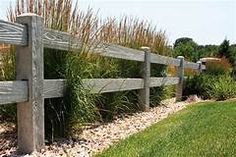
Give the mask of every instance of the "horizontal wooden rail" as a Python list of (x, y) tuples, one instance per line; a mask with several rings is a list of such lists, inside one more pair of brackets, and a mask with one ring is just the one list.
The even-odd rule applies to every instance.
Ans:
[[(19, 102), (23, 102), (28, 101), (28, 88), (27, 81), (0, 81), (0, 105), (5, 104), (15, 103)], [(60, 79), (56, 79), (54, 80), (44, 80), (43, 91), (43, 97), (45, 98), (49, 98), (62, 97), (64, 92), (65, 84), (65, 80)]]
[(151, 77), (150, 80), (150, 87), (156, 87), (168, 85), (173, 85), (178, 84), (179, 80), (179, 78), (177, 77)]
[[(63, 50), (74, 51), (80, 51), (83, 45), (79, 38), (75, 37), (68, 33), (49, 29), (45, 29), (43, 40), (44, 46), (47, 48)], [(102, 56), (115, 58), (122, 59), (138, 61), (144, 61), (144, 52), (142, 51), (137, 50), (116, 45), (112, 44), (101, 44), (96, 46), (96, 48), (91, 48), (92, 52), (91, 53), (97, 54)]]
[(195, 70), (199, 69), (199, 64), (186, 61), (184, 61), (184, 67), (186, 68), (195, 69)]
[[(195, 70), (199, 70), (199, 68), (200, 68), (198, 63), (188, 62), (190, 61), (184, 61), (184, 68), (189, 68)], [(206, 69), (205, 65), (202, 65), (201, 69), (202, 67), (202, 70)]]
[(151, 53), (151, 63), (154, 63), (166, 65), (171, 65), (178, 66), (180, 65), (180, 61), (177, 59), (165, 56), (163, 56), (156, 54)]
[[(83, 79), (83, 84), (85, 88), (89, 89), (91, 93), (104, 93), (122, 91), (141, 89), (142, 89), (144, 85), (143, 83), (143, 79), (139, 78), (120, 78), (116, 79)], [(63, 96), (63, 92), (65, 91), (65, 80), (61, 79), (56, 79), (58, 80), (45, 80), (44, 83), (44, 98), (61, 97)], [(178, 77), (151, 77), (150, 82), (150, 87), (155, 87), (167, 85), (173, 85), (178, 83), (179, 79)]]
[[(121, 91), (131, 90), (142, 89), (144, 85), (143, 83), (143, 79), (139, 78), (121, 78), (117, 79), (83, 79), (83, 84), (85, 88), (89, 89), (91, 93), (103, 93)], [(0, 104), (6, 104), (11, 103), (24, 102), (28, 100), (28, 90), (27, 81), (1, 81), (0, 84)], [(43, 97), (46, 98), (51, 98), (62, 97), (65, 91), (66, 85), (66, 81), (63, 79), (47, 79), (49, 80), (44, 80), (43, 91)], [(166, 85), (173, 85), (178, 83), (179, 79), (178, 77), (151, 77), (150, 82), (150, 87), (156, 87)]]
[(84, 79), (83, 82), (84, 87), (90, 89), (91, 91), (91, 93), (104, 93), (120, 91), (132, 90), (139, 89), (143, 88), (144, 84), (143, 79), (139, 78), (129, 78), (123, 79), (125, 78), (121, 78), (117, 79)]
[(143, 62), (144, 60), (144, 52), (139, 50), (129, 48), (113, 44), (104, 44), (102, 45), (98, 45), (92, 52), (92, 53), (101, 55), (102, 56), (115, 58), (128, 60), (139, 61)]
[[(44, 47), (54, 49), (73, 51), (80, 51), (83, 45), (79, 38), (75, 37), (68, 33), (50, 29), (44, 29), (43, 37), (43, 41)], [(144, 52), (139, 50), (129, 48), (113, 44), (101, 44), (92, 49), (91, 53), (98, 54), (102, 56), (115, 58), (128, 60), (139, 61), (144, 62)], [(19, 24), (15, 23), (7, 22), (0, 20), (0, 42), (3, 43), (17, 45), (27, 45), (27, 37), (26, 26)], [(159, 64), (179, 66), (180, 62), (178, 59), (151, 53), (151, 63), (155, 63)], [(185, 68), (191, 68), (195, 70), (199, 68), (199, 65), (195, 63), (185, 61)], [(203, 69), (205, 68), (203, 65)]]
[(28, 100), (28, 90), (27, 81), (1, 81), (0, 84), (0, 105), (3, 104), (14, 103), (19, 102), (23, 102)]
[(0, 21), (0, 42), (5, 44), (22, 45), (27, 45), (27, 31), (26, 26), (20, 24), (8, 22), (1, 20)]
[(55, 30), (49, 29), (44, 29), (44, 33), (43, 38), (44, 47), (52, 49), (64, 50), (69, 51), (79, 51), (82, 47), (82, 42), (80, 42), (80, 39), (72, 36), (72, 35), (68, 33)]
[(66, 87), (65, 82), (65, 80), (63, 79), (47, 79), (49, 80), (44, 80), (43, 91), (43, 97), (46, 98), (51, 98), (62, 97), (64, 93)]

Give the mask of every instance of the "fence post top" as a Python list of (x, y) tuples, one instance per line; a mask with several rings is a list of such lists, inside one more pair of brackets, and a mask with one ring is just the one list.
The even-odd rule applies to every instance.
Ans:
[(184, 59), (184, 56), (178, 56), (177, 59)]
[(143, 47), (139, 48), (144, 51), (150, 51), (150, 47), (141, 46)]
[(202, 64), (202, 61), (198, 60), (200, 61), (195, 62), (198, 64)]
[(40, 15), (33, 13), (24, 13), (17, 16), (18, 17), (30, 17), (28, 16), (34, 17), (32, 16), (36, 17), (34, 16), (38, 17), (42, 17)]

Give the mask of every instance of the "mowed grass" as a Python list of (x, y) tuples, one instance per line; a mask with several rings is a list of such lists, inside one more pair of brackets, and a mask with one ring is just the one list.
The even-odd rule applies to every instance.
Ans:
[(167, 157), (209, 157), (231, 157), (236, 156), (236, 102), (231, 101), (225, 102), (215, 102), (201, 103), (189, 106), (185, 109), (154, 125), (147, 129), (124, 140), (105, 151), (101, 154), (98, 154), (97, 157)]

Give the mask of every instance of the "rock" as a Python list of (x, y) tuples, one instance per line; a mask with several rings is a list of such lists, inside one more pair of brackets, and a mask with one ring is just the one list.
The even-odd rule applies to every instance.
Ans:
[[(41, 153), (34, 153), (28, 156), (32, 157), (37, 156), (45, 156), (49, 157), (60, 156), (64, 157), (65, 156), (88, 157), (91, 156), (108, 148), (113, 144), (139, 131), (141, 131), (165, 118), (169, 115), (178, 111), (182, 109), (187, 105), (191, 103), (200, 101), (200, 99), (195, 96), (187, 98), (187, 101), (183, 102), (174, 103), (175, 99), (166, 100), (162, 102), (163, 105), (153, 108), (148, 112), (143, 112), (135, 113), (132, 115), (123, 115), (118, 118), (111, 123), (105, 124), (96, 125), (96, 127), (91, 127), (89, 126), (85, 127), (81, 134), (79, 135), (79, 139), (69, 140), (64, 139), (53, 143), (52, 145), (48, 146), (41, 150)], [(0, 156), (11, 156), (17, 151), (15, 147), (10, 148), (10, 141), (6, 150), (0, 152)], [(0, 124), (0, 132), (4, 131)], [(14, 136), (11, 140), (14, 141)]]

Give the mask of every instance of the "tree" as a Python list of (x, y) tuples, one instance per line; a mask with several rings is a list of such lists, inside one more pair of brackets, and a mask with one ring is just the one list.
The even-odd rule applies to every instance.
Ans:
[(220, 57), (225, 57), (229, 59), (231, 55), (230, 52), (230, 45), (229, 40), (225, 39), (221, 44), (219, 48), (219, 52), (218, 53)]
[(175, 48), (180, 45), (183, 44), (185, 44), (189, 42), (194, 42), (192, 38), (184, 37), (183, 37), (176, 39), (176, 40), (174, 44), (174, 48)]
[(232, 75), (236, 81), (236, 44), (232, 44), (230, 47), (230, 55), (231, 53), (230, 57), (231, 55), (230, 59), (230, 63), (231, 63), (233, 67), (232, 71)]
[(198, 55), (199, 53), (199, 58), (208, 57), (216, 57), (218, 55), (219, 47), (218, 45), (199, 45), (197, 49)]
[(197, 43), (194, 42), (191, 38), (183, 37), (184, 38), (180, 38), (175, 41), (174, 46), (174, 55), (175, 57), (179, 56), (183, 56), (188, 60), (196, 62), (199, 58), (199, 55), (197, 51), (198, 46)]

